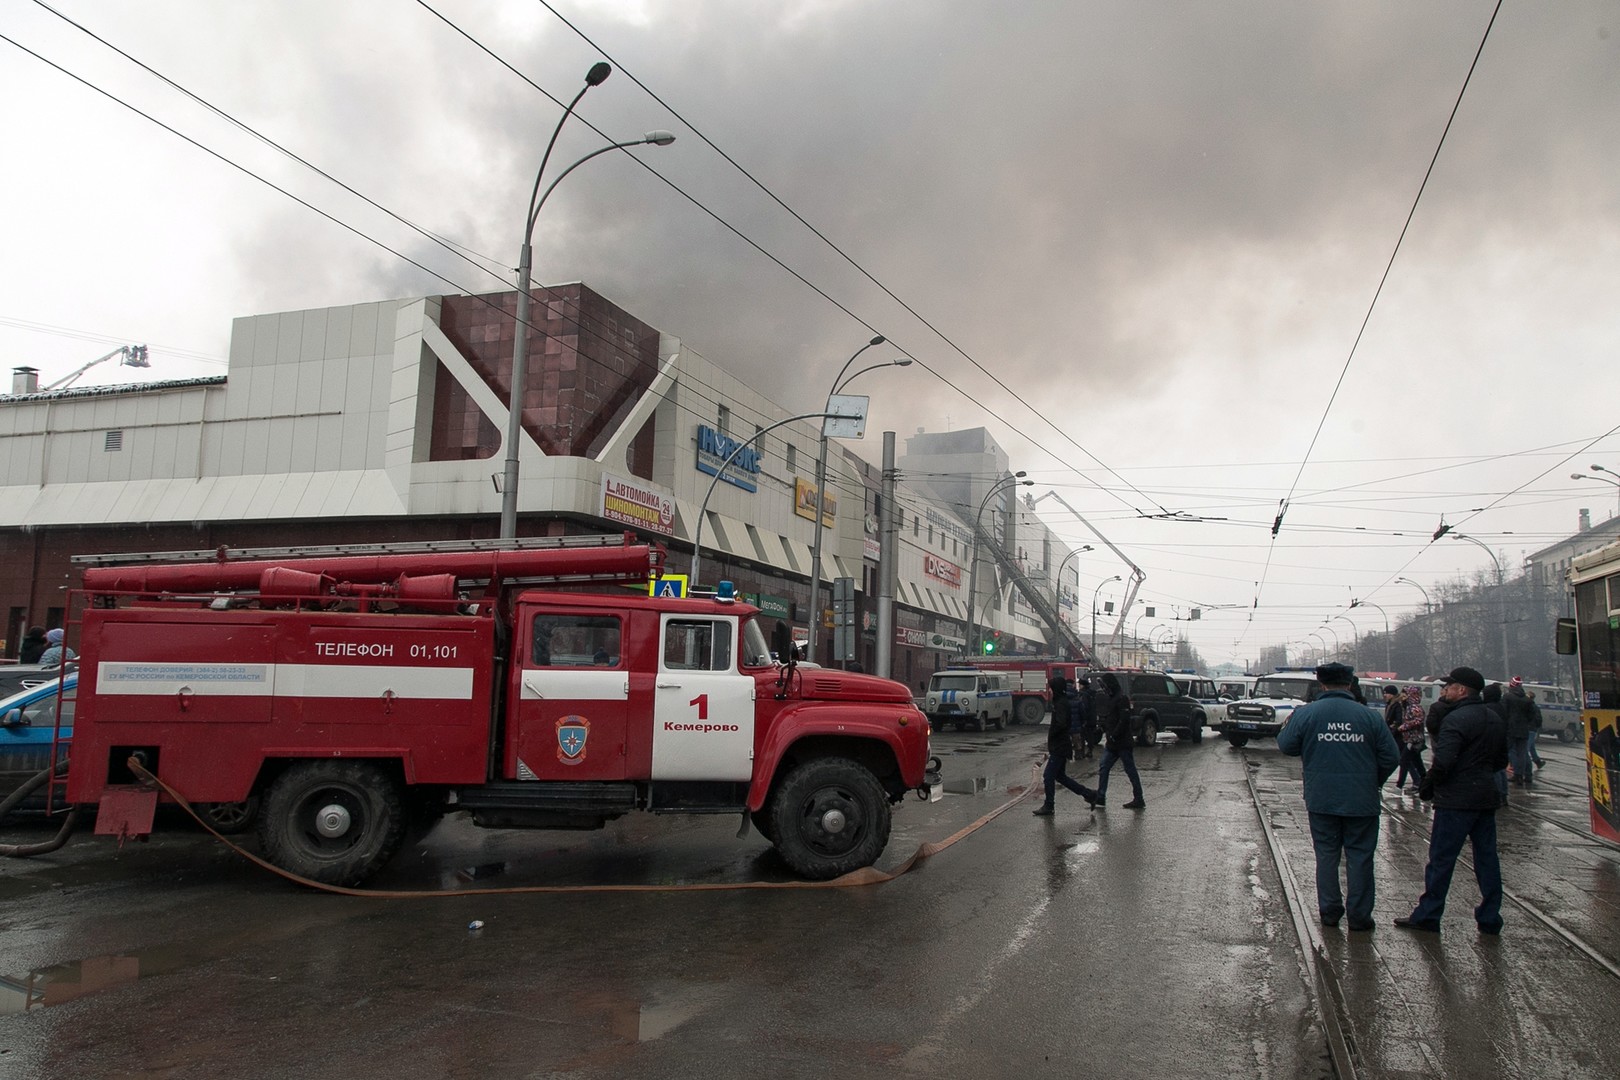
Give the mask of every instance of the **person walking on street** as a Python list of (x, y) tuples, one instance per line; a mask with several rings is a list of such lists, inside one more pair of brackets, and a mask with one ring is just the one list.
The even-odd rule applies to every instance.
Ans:
[(1544, 768), (1544, 762), (1538, 752), (1538, 743), (1543, 724), (1543, 714), (1533, 691), (1527, 691), (1526, 695), (1530, 701), (1533, 709), (1533, 717), (1532, 728), (1528, 743), (1529, 754), (1535, 770), (1539, 771)]
[[(1499, 683), (1490, 683), (1481, 694), (1483, 704), (1502, 720), (1504, 733), (1506, 731), (1507, 715), (1502, 692), (1504, 687)], [(1498, 795), (1498, 807), (1509, 807), (1509, 783), (1505, 763), (1503, 768), (1498, 769), (1493, 778), (1493, 782)], [(1438, 740), (1438, 732), (1434, 737)]]
[(1088, 679), (1081, 678), (1069, 687), (1070, 699), (1070, 734), (1076, 760), (1092, 758), (1097, 739), (1095, 735), (1096, 726), (1092, 706), (1092, 695)]
[(48, 645), (46, 632), (44, 628), (39, 626), (33, 626), (26, 633), (20, 645), (18, 657), (18, 664), (36, 664)]
[(1048, 756), (1043, 775), (1045, 802), (1032, 812), (1037, 816), (1052, 816), (1055, 812), (1054, 799), (1056, 784), (1061, 784), (1094, 806), (1100, 802), (1100, 794), (1085, 787), (1067, 775), (1067, 763), (1073, 751), (1071, 735), (1071, 703), (1066, 680), (1060, 676), (1052, 676), (1048, 684), (1051, 694), (1051, 719), (1047, 741)]
[(1425, 713), (1421, 705), (1421, 687), (1408, 686), (1401, 697), (1400, 702), (1403, 713), (1394, 735), (1401, 749), (1400, 763), (1395, 786), (1399, 791), (1410, 775), (1413, 784), (1408, 790), (1408, 794), (1417, 794), (1423, 782), (1426, 772), (1422, 754), (1426, 746), (1425, 729)]
[(1528, 788), (1532, 785), (1532, 774), (1528, 743), (1532, 736), (1535, 717), (1535, 705), (1526, 695), (1521, 677), (1515, 675), (1510, 681), (1502, 699), (1506, 720), (1509, 745), (1509, 759), (1513, 771), (1512, 784)]
[(1482, 898), (1474, 913), (1479, 932), (1497, 936), (1503, 925), (1501, 906), (1503, 891), (1497, 845), (1496, 822), (1497, 799), (1493, 773), (1507, 765), (1507, 741), (1504, 719), (1483, 704), (1484, 677), (1469, 666), (1452, 669), (1442, 693), (1454, 706), (1441, 723), (1425, 787), (1431, 793), (1435, 805), (1423, 892), (1410, 915), (1393, 920), (1396, 927), (1438, 933), (1457, 859), (1465, 841), (1471, 843), (1474, 871)]
[(1387, 726), (1398, 743), (1400, 739), (1398, 732), (1404, 719), (1404, 703), (1400, 688), (1388, 683), (1383, 688), (1384, 719)]
[(1134, 761), (1130, 698), (1124, 693), (1116, 674), (1106, 671), (1100, 676), (1103, 692), (1102, 701), (1098, 703), (1099, 721), (1104, 731), (1104, 753), (1100, 762), (1095, 807), (1105, 808), (1110, 772), (1116, 761), (1120, 763), (1133, 788), (1133, 800), (1123, 805), (1127, 809), (1145, 809), (1145, 803), (1141, 783)]
[[(1364, 932), (1376, 929), (1372, 914), (1375, 901), (1374, 862), (1381, 808), (1379, 789), (1396, 768), (1400, 753), (1391, 730), (1353, 697), (1351, 691), (1352, 667), (1330, 662), (1315, 669), (1323, 691), (1312, 703), (1296, 709), (1276, 739), (1281, 754), (1302, 757), (1305, 797), (1316, 862), (1316, 888), (1321, 923), (1334, 928), (1346, 914), (1350, 931)], [(1339, 876), (1341, 856), (1345, 864), (1345, 888), (1341, 890)]]

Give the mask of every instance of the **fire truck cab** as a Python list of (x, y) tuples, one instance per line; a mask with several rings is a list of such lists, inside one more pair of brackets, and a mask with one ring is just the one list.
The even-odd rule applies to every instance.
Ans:
[(663, 550), (622, 538), (489, 542), (486, 548), (240, 559), (86, 568), (74, 750), (66, 788), (70, 802), (103, 804), (97, 831), (148, 831), (156, 794), (133, 816), (122, 809), (139, 789), (132, 758), (192, 803), (258, 801), (262, 853), (277, 866), (316, 881), (350, 886), (372, 875), (392, 856), (409, 828), (461, 809), (483, 826), (592, 829), (631, 811), (745, 814), (799, 875), (825, 880), (874, 863), (888, 842), (892, 805), (939, 782), (926, 721), (903, 685), (873, 676), (775, 663), (752, 606), (731, 600), (723, 582), (715, 597), (691, 599), (522, 586), (643, 581), (661, 570)]

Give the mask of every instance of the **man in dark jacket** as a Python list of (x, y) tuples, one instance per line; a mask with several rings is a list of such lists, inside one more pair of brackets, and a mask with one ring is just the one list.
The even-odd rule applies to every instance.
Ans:
[(1531, 787), (1532, 777), (1531, 763), (1528, 746), (1535, 724), (1536, 707), (1526, 694), (1520, 677), (1514, 676), (1510, 681), (1502, 699), (1505, 713), (1509, 751), (1509, 758), (1513, 771), (1512, 783), (1527, 788)]
[(1095, 807), (1104, 808), (1110, 772), (1115, 762), (1120, 762), (1133, 788), (1133, 800), (1123, 805), (1128, 809), (1145, 809), (1143, 791), (1134, 761), (1132, 720), (1130, 700), (1113, 672), (1104, 672), (1100, 678), (1103, 693), (1097, 702), (1098, 717), (1104, 732), (1104, 753), (1099, 765), (1099, 776)]
[(1055, 813), (1054, 801), (1056, 785), (1060, 783), (1095, 807), (1100, 800), (1100, 796), (1071, 778), (1066, 773), (1067, 762), (1072, 753), (1070, 696), (1065, 678), (1053, 675), (1049, 681), (1052, 713), (1048, 735), (1048, 757), (1043, 774), (1045, 802), (1032, 812), (1037, 816), (1051, 816)]
[(1474, 913), (1480, 933), (1499, 935), (1503, 922), (1501, 911), (1502, 885), (1496, 838), (1497, 793), (1493, 773), (1507, 764), (1506, 727), (1501, 717), (1483, 704), (1480, 696), (1486, 683), (1475, 668), (1457, 667), (1449, 674), (1442, 695), (1454, 705), (1441, 724), (1426, 785), (1432, 781), (1432, 796), (1435, 804), (1424, 890), (1410, 916), (1395, 919), (1396, 927), (1438, 933), (1456, 861), (1465, 840), (1471, 843), (1475, 874), (1483, 898)]
[[(1375, 930), (1372, 914), (1375, 900), (1374, 862), (1381, 806), (1379, 788), (1398, 765), (1400, 752), (1390, 728), (1350, 694), (1352, 668), (1341, 663), (1327, 663), (1315, 669), (1323, 691), (1313, 702), (1296, 710), (1276, 738), (1280, 753), (1302, 757), (1305, 797), (1316, 860), (1316, 887), (1321, 922), (1335, 928), (1346, 913), (1350, 931)], [(1346, 888), (1341, 892), (1339, 877), (1341, 855), (1346, 867)]]

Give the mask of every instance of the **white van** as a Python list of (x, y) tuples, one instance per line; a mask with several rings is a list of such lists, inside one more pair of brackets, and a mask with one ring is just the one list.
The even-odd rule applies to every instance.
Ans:
[(981, 732), (991, 725), (998, 731), (1011, 722), (1012, 690), (1010, 677), (1006, 673), (982, 671), (975, 669), (948, 669), (934, 673), (930, 680), (922, 708), (929, 718), (934, 731), (941, 731), (950, 723), (958, 730), (970, 727)]

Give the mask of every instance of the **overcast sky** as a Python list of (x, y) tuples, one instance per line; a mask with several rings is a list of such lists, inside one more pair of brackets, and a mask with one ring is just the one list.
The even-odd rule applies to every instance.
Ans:
[[(1620, 275), (1620, 4), (1515, 0), (1485, 0), (1250, 2), (875, 0), (429, 0), (444, 20), (413, 0), (52, 3), (92, 32), (407, 220), (472, 252), (470, 264), (265, 146), (29, 0), (11, 0), (0, 14), (0, 33), (429, 268), (419, 269), (9, 44), (0, 41), (0, 108), (7, 136), (5, 259), (0, 260), (0, 345), (9, 367), (30, 363), (48, 383), (123, 342), (149, 344), (153, 379), (223, 373), (232, 317), (427, 293), (496, 291), (515, 257), (533, 173), (561, 108), (468, 38), (565, 103), (604, 55), (617, 69), (577, 113), (615, 141), (668, 127), (678, 142), (635, 152), (664, 179), (617, 153), (591, 162), (556, 190), (535, 234), (537, 280), (582, 281), (794, 410), (815, 410), (842, 362), (876, 331), (920, 364), (862, 377), (874, 403), (864, 455), (878, 457), (878, 432), (988, 427), (1042, 494), (1055, 490), (1141, 566), (1159, 618), (1201, 607), (1201, 622), (1167, 622), (1218, 663), (1306, 636), (1360, 597), (1398, 618), (1423, 602), (1401, 575), (1431, 586), (1491, 567), (1479, 546), (1430, 536), (1442, 519), (1490, 546), (1506, 567), (1574, 530), (1583, 506), (1600, 522), (1620, 506), (1620, 487), (1568, 478), (1594, 461), (1620, 471), (1617, 287)], [(603, 144), (584, 122), (570, 121), (555, 156), (566, 163)], [(1082, 597), (1125, 566), (1107, 553), (1079, 557)], [(1050, 498), (1040, 513), (1075, 543), (1094, 540)], [(129, 381), (109, 362), (80, 383)], [(1364, 607), (1350, 621), (1381, 630)]]

